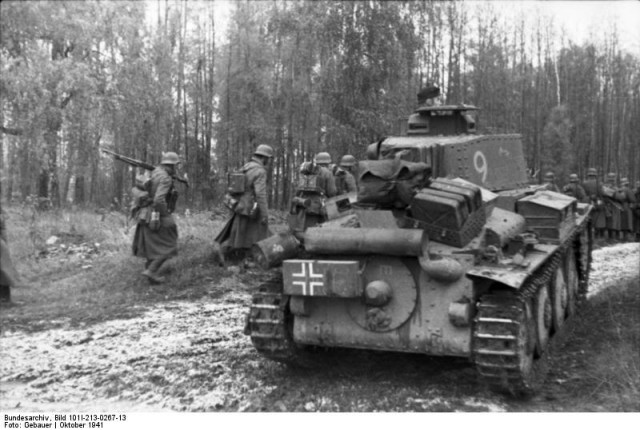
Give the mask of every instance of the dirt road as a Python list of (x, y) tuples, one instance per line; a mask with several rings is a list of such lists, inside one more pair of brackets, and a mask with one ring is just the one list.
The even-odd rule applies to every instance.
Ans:
[[(567, 381), (580, 376), (567, 357), (558, 356), (543, 393), (525, 402), (491, 393), (476, 381), (475, 371), (465, 360), (432, 358), (422, 356), (358, 351), (337, 351), (321, 356), (326, 365), (312, 371), (292, 370), (264, 359), (255, 352), (249, 340), (242, 332), (249, 295), (243, 292), (229, 292), (215, 299), (209, 297), (195, 302), (175, 301), (147, 308), (139, 317), (104, 322), (78, 329), (60, 328), (32, 333), (5, 331), (0, 339), (0, 408), (5, 411), (114, 411), (516, 411), (582, 410), (566, 387)], [(603, 248), (594, 252), (594, 268), (590, 290), (593, 296), (609, 286), (627, 279), (637, 279), (640, 268), (640, 244), (634, 243)], [(224, 279), (227, 288), (242, 282), (236, 274)], [(245, 286), (231, 291), (247, 291), (252, 286)]]

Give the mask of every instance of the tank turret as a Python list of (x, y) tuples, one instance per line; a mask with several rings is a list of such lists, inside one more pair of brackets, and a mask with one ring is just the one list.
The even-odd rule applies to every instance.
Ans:
[(521, 134), (477, 134), (475, 113), (481, 109), (470, 105), (436, 105), (418, 97), (423, 103), (409, 116), (405, 132), (401, 135), (388, 137), (370, 145), (367, 150), (368, 159), (382, 159), (398, 157), (410, 161), (427, 163), (431, 168), (434, 177), (458, 177), (493, 191), (507, 190), (527, 186), (529, 181), (526, 170)]

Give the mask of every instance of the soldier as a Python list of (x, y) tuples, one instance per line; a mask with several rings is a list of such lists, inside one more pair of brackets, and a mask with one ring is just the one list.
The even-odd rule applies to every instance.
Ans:
[(355, 157), (347, 154), (342, 157), (340, 164), (335, 173), (335, 181), (337, 193), (339, 195), (358, 191), (355, 178), (353, 174), (353, 171), (357, 163)]
[(569, 179), (569, 183), (563, 189), (563, 193), (572, 197), (577, 198), (578, 202), (585, 203), (588, 201), (586, 193), (583, 187), (579, 184), (579, 180), (578, 175), (574, 173), (570, 175)]
[(273, 150), (271, 146), (262, 143), (256, 149), (250, 161), (245, 164), (241, 169), (245, 177), (245, 191), (239, 198), (232, 215), (222, 230), (215, 239), (221, 246), (224, 254), (228, 254), (232, 251), (241, 259), (248, 258), (247, 252), (252, 245), (266, 238), (271, 235), (268, 225), (267, 172), (273, 157)]
[(543, 182), (548, 190), (560, 193), (560, 190), (556, 184), (555, 183), (555, 175), (553, 172), (549, 171), (545, 174), (544, 178), (544, 182)]
[(322, 188), (324, 193), (326, 197), (332, 197), (338, 194), (337, 192), (333, 175), (328, 167), (331, 163), (331, 156), (326, 152), (321, 152), (315, 155), (314, 162), (319, 168), (319, 172), (320, 188)]
[(0, 304), (11, 305), (11, 288), (18, 285), (19, 277), (12, 262), (8, 246), (8, 241), (6, 229), (5, 213), (0, 207)]
[(596, 237), (603, 237), (605, 232), (606, 224), (603, 189), (597, 178), (597, 172), (595, 168), (589, 168), (587, 172), (587, 180), (582, 185), (586, 193), (589, 204), (590, 203), (594, 206), (593, 223), (596, 233)]
[(151, 211), (148, 218), (136, 217), (137, 224), (132, 247), (133, 255), (146, 259), (145, 270), (141, 273), (152, 283), (161, 283), (165, 281), (164, 277), (158, 275), (162, 265), (170, 258), (177, 255), (178, 228), (172, 214), (175, 208), (177, 194), (174, 189), (174, 178), (176, 171), (176, 165), (180, 163), (178, 155), (174, 152), (165, 152), (159, 165), (151, 173), (149, 193)]
[(616, 199), (617, 184), (616, 183), (616, 174), (612, 172), (606, 176), (606, 180), (603, 187), (606, 221), (606, 227), (609, 240), (617, 239), (620, 229), (620, 225), (622, 206)]
[(620, 188), (618, 188), (615, 195), (615, 200), (622, 205), (620, 225), (620, 239), (625, 241), (630, 239), (633, 232), (633, 211), (636, 201), (634, 193), (629, 187), (629, 180), (626, 178), (622, 178), (620, 182)]

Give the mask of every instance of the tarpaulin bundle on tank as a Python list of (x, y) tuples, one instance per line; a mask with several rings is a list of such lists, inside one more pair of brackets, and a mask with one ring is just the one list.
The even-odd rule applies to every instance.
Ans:
[(359, 162), (358, 180), (358, 203), (372, 203), (382, 206), (389, 206), (406, 207), (410, 202), (415, 190), (422, 188), (426, 185), (431, 173), (431, 169), (426, 163), (418, 162), (411, 162), (400, 159), (387, 159), (383, 160), (368, 160)]

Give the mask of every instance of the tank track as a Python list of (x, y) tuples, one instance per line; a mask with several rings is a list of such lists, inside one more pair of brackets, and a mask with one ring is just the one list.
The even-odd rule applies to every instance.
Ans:
[(253, 294), (245, 334), (249, 335), (255, 348), (259, 353), (272, 360), (299, 367), (309, 367), (309, 361), (305, 351), (294, 343), (291, 332), (291, 316), (288, 310), (288, 297), (282, 293), (283, 286), (282, 273), (277, 273), (261, 284), (257, 292)]
[(566, 252), (576, 252), (579, 285), (577, 307), (586, 299), (590, 261), (591, 242), (587, 226), (577, 231), (550, 257), (548, 261), (531, 276), (519, 290), (500, 290), (483, 295), (478, 303), (473, 334), (473, 359), (479, 374), (486, 383), (495, 389), (517, 395), (528, 395), (535, 391), (542, 383), (546, 375), (548, 366), (548, 358), (561, 343), (568, 330), (568, 319), (561, 330), (554, 334), (541, 357), (536, 358), (534, 354), (535, 328), (530, 304), (540, 288), (548, 284)]

